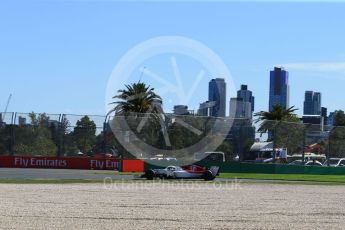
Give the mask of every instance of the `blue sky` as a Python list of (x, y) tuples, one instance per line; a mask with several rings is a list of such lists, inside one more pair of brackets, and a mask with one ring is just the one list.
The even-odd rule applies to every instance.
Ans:
[[(134, 46), (149, 39), (161, 36), (182, 36), (201, 42), (216, 53), (230, 70), (236, 89), (242, 84), (248, 84), (256, 99), (256, 111), (268, 109), (269, 71), (276, 65), (282, 65), (290, 74), (290, 104), (300, 108), (299, 115), (303, 110), (304, 90), (322, 91), (322, 105), (333, 111), (337, 109), (345, 109), (343, 91), (345, 80), (345, 3), (324, 3), (320, 2), (298, 3), (290, 2), (278, 3), (253, 1), (244, 3), (222, 1), (214, 2), (210, 1), (168, 2), (151, 1), (137, 2), (115, 1), (8, 1), (0, 2), (0, 111), (4, 110), (9, 93), (14, 94), (8, 111), (89, 114), (105, 114), (107, 84), (113, 70), (123, 55)], [(159, 76), (174, 84), (176, 80), (170, 62), (173, 54), (167, 54), (146, 60), (143, 65), (159, 74)], [(200, 69), (200, 64), (181, 55), (175, 55), (181, 73), (184, 89), (188, 92)], [(198, 103), (207, 100), (207, 83), (214, 75), (206, 71), (204, 76), (188, 103), (191, 109), (197, 109)], [(170, 112), (173, 105), (179, 103), (175, 94), (170, 93), (163, 96), (165, 111)], [(138, 81), (140, 77), (140, 67), (127, 78), (127, 83)], [(154, 88), (160, 88), (159, 83), (143, 75), (142, 81), (147, 82)], [(123, 86), (121, 82), (113, 85), (114, 93)], [(229, 92), (228, 101), (233, 92)]]

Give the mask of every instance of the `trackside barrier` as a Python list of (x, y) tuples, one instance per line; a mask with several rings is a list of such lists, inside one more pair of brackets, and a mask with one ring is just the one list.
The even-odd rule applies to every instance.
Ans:
[(140, 160), (123, 160), (122, 165), (122, 172), (143, 172), (144, 170), (144, 161)]
[(115, 170), (125, 172), (144, 172), (144, 162), (141, 160), (124, 160), (108, 158), (79, 157), (40, 157), (18, 156), (0, 156), (0, 167), (13, 168), (41, 168), (64, 169), (74, 169), (97, 170)]
[[(116, 170), (124, 172), (142, 172), (149, 169), (156, 168), (163, 168), (169, 165), (184, 165), (188, 162), (174, 161), (148, 161), (150, 162), (139, 160), (124, 160), (108, 158), (76, 157), (40, 157), (18, 156), (0, 156), (0, 167), (13, 168), (45, 168), (62, 169), (111, 170)], [(222, 173), (250, 173), (273, 174), (300, 174), (323, 175), (345, 175), (345, 167), (330, 167), (308, 166), (277, 164), (265, 164), (245, 163), (233, 162), (215, 163), (202, 161), (204, 162), (197, 162), (197, 164), (209, 167), (212, 166), (219, 166)]]
[(64, 169), (81, 169), (92, 170), (90, 169), (99, 170), (116, 170), (121, 171), (122, 167), (121, 160), (119, 159), (103, 158), (81, 157), (40, 157), (18, 156), (0, 156), (0, 167), (13, 168), (41, 168)]
[[(216, 166), (220, 166), (220, 173), (249, 173), (272, 174), (299, 174), (322, 175), (345, 175), (345, 167), (331, 167), (309, 166), (292, 165), (280, 164), (263, 164), (231, 162), (217, 163), (207, 162), (204, 161), (195, 163), (207, 167)], [(159, 162), (153, 161), (145, 162), (145, 170), (153, 168), (163, 168), (170, 163), (166, 164), (160, 161)], [(176, 162), (172, 165), (183, 165), (183, 162)]]

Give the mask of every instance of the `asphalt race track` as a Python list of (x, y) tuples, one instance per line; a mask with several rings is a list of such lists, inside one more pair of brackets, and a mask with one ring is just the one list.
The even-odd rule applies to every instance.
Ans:
[(84, 170), (57, 169), (33, 169), (11, 168), (0, 168), (0, 179), (54, 179), (77, 180), (102, 180), (107, 177), (108, 179), (109, 177), (115, 180), (130, 180), (135, 177), (132, 175), (122, 175), (114, 173), (114, 171), (106, 171)]
[[(8, 179), (17, 180), (15, 179), (21, 180), (25, 179), (32, 180), (41, 180), (39, 179), (48, 180), (89, 180), (102, 181), (110, 178), (115, 181), (116, 180), (122, 181), (123, 180), (131, 180), (138, 179), (138, 177), (133, 175), (126, 175), (107, 170), (84, 170), (62, 169), (51, 169), (13, 168), (0, 168), (0, 180), (4, 180)], [(272, 183), (272, 180), (266, 180), (244, 179), (240, 179), (241, 182), (266, 183)], [(297, 184), (299, 183), (304, 184), (309, 182), (301, 181), (286, 181), (274, 180), (274, 182), (292, 183)], [(216, 178), (216, 182), (230, 182), (238, 181), (235, 179), (228, 179)]]

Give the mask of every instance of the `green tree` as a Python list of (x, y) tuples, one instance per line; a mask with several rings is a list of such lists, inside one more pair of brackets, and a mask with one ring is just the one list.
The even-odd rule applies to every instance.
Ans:
[(343, 126), (334, 126), (331, 131), (329, 137), (329, 141), (328, 139), (330, 157), (345, 157), (345, 127)]
[[(172, 146), (172, 150), (185, 148), (195, 144), (205, 137), (206, 133), (207, 132), (204, 132), (205, 121), (206, 120), (201, 117), (187, 116), (176, 116), (171, 119), (169, 123), (168, 131)], [(192, 131), (192, 128), (199, 131), (203, 131), (199, 135)]]
[(328, 143), (329, 145), (329, 149), (330, 157), (345, 157), (345, 116), (344, 111), (340, 110), (336, 112), (335, 117), (335, 122), (333, 127), (330, 132)]
[(335, 117), (335, 121), (334, 125), (337, 126), (345, 126), (345, 116), (344, 111), (340, 110), (338, 112), (337, 110)]
[(11, 135), (11, 131), (14, 127), (14, 125), (3, 125), (5, 126), (0, 126), (0, 155), (9, 155), (10, 153), (11, 147), (10, 149), (12, 139)]
[(21, 127), (16, 127), (14, 131), (15, 135), (15, 144), (14, 148), (16, 154), (25, 155), (34, 155), (51, 156), (55, 156), (57, 153), (57, 147), (52, 139), (52, 134), (48, 127), (48, 123), (49, 117), (45, 113), (41, 114), (37, 114), (33, 112), (29, 114), (29, 116), (31, 121), (29, 125)]
[(225, 153), (226, 162), (227, 161), (233, 161), (236, 156), (236, 154), (234, 152), (233, 147), (231, 143), (228, 142), (230, 141), (224, 140), (222, 144), (218, 147), (216, 151), (220, 151)]
[(294, 113), (297, 109), (293, 106), (287, 109), (284, 108), (276, 104), (270, 112), (265, 111), (261, 111), (253, 115), (256, 117), (255, 122), (256, 123), (262, 122), (261, 123), (258, 130), (261, 133), (268, 133), (268, 141), (274, 141), (274, 147), (287, 147), (290, 153), (294, 153), (303, 146), (304, 131), (305, 127), (300, 121), (296, 114)]
[(95, 144), (96, 138), (96, 126), (95, 122), (91, 120), (88, 116), (84, 116), (79, 120), (77, 122), (72, 135), (75, 144), (81, 152), (85, 153), (89, 153), (92, 149), (93, 145)]
[(303, 123), (299, 122), (287, 122), (281, 121), (283, 122), (279, 122), (275, 128), (275, 134), (274, 138), (275, 144), (278, 147), (286, 147), (288, 150), (289, 154), (300, 153), (302, 148), (303, 149), (305, 134), (305, 126)]

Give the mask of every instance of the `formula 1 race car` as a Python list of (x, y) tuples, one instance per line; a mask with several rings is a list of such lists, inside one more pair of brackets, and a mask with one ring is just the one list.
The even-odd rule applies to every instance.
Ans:
[(213, 166), (209, 169), (206, 168), (198, 165), (194, 165), (190, 164), (192, 165), (187, 165), (179, 167), (180, 166), (169, 166), (164, 169), (151, 169), (145, 172), (146, 173), (141, 176), (141, 178), (145, 178), (149, 180), (153, 180), (154, 178), (167, 179), (203, 179), (206, 181), (210, 181), (215, 179), (218, 174), (219, 176), (219, 167), (217, 166)]

